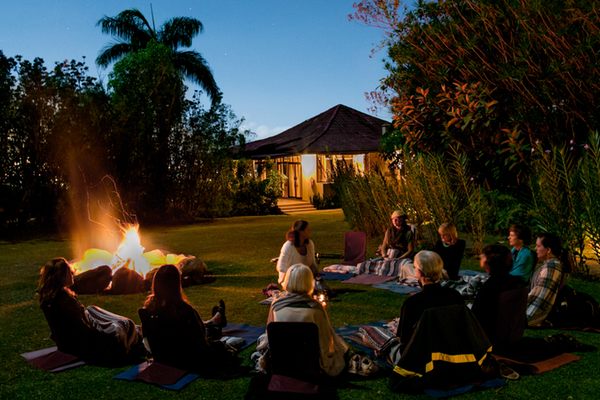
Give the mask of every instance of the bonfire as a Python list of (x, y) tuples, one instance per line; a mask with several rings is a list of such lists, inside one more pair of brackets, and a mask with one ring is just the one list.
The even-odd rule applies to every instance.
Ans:
[(81, 259), (72, 263), (76, 273), (80, 273), (94, 269), (100, 266), (108, 265), (112, 269), (113, 275), (120, 269), (125, 268), (135, 272), (143, 277), (148, 277), (152, 270), (165, 264), (179, 265), (190, 259), (195, 259), (195, 257), (188, 256), (181, 254), (176, 254), (166, 253), (161, 250), (157, 249), (147, 252), (141, 243), (138, 225), (128, 225), (122, 229), (123, 233), (123, 238), (117, 249), (113, 252), (104, 249), (94, 248), (87, 249), (84, 253)]

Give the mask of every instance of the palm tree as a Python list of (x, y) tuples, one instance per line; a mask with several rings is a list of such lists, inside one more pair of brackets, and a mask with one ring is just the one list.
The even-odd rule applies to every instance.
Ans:
[(172, 53), (172, 62), (184, 77), (199, 85), (211, 99), (213, 106), (221, 101), (221, 93), (215, 81), (211, 71), (205, 59), (196, 51), (179, 51), (179, 47), (191, 47), (192, 39), (203, 30), (202, 24), (198, 19), (186, 17), (175, 17), (164, 23), (157, 32), (138, 9), (129, 9), (121, 12), (115, 17), (105, 16), (98, 21), (97, 25), (101, 27), (103, 33), (116, 36), (119, 40), (106, 46), (97, 57), (96, 62), (99, 66), (105, 67), (129, 54), (145, 48), (152, 40), (169, 48)]

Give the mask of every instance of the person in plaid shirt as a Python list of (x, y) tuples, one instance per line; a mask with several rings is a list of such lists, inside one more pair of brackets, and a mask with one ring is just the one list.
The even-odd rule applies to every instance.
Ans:
[(544, 233), (539, 235), (536, 241), (536, 251), (538, 260), (542, 263), (534, 272), (531, 280), (530, 291), (528, 295), (527, 316), (529, 326), (533, 327), (543, 325), (555, 302), (558, 293), (563, 284), (566, 271), (565, 268), (568, 264), (563, 262), (567, 255), (565, 250), (563, 250), (561, 240), (556, 235), (548, 233)]

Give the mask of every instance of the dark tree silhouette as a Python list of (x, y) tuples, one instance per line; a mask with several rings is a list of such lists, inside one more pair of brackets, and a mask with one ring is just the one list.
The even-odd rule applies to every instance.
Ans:
[(171, 50), (171, 61), (182, 76), (199, 85), (209, 97), (214, 105), (219, 103), (222, 95), (215, 81), (207, 62), (198, 51), (180, 51), (180, 47), (191, 47), (193, 38), (203, 30), (202, 24), (198, 19), (186, 17), (175, 17), (167, 21), (157, 31), (138, 9), (127, 9), (112, 17), (105, 16), (98, 21), (97, 25), (101, 27), (102, 32), (117, 37), (117, 41), (109, 44), (101, 51), (96, 60), (97, 65), (105, 67), (129, 54), (145, 48), (152, 41), (162, 44)]

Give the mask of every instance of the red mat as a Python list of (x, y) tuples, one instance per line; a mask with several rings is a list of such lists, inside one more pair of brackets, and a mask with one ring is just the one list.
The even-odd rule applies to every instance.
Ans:
[(58, 351), (56, 346), (22, 354), (21, 355), (30, 365), (43, 370), (51, 372), (58, 372), (77, 367), (85, 364), (85, 362), (81, 360), (76, 356)]

